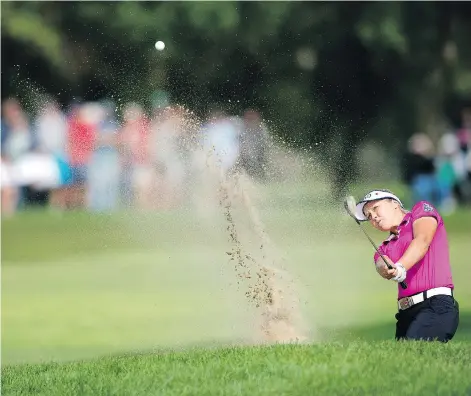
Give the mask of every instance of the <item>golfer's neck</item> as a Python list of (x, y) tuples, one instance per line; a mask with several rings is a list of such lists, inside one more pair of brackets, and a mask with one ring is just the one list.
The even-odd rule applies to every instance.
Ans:
[(391, 228), (390, 232), (397, 235), (397, 231), (398, 227), (402, 222), (406, 214), (406, 213), (401, 211), (398, 215), (394, 222), (395, 225)]

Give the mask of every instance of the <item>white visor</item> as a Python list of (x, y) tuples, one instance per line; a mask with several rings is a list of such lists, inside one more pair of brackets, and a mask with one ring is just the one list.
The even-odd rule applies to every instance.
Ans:
[(395, 195), (391, 193), (380, 190), (373, 190), (365, 195), (365, 196), (361, 201), (357, 203), (355, 217), (360, 221), (367, 221), (367, 218), (363, 212), (364, 207), (367, 202), (379, 200), (383, 199), (387, 199), (387, 198), (395, 200), (403, 207), (403, 205), (399, 198)]

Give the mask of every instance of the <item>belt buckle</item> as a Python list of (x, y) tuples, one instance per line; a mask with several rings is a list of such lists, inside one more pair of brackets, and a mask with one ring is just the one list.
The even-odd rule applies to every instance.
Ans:
[(405, 310), (405, 309), (409, 308), (414, 305), (414, 303), (412, 297), (405, 297), (399, 300), (399, 306), (401, 310)]

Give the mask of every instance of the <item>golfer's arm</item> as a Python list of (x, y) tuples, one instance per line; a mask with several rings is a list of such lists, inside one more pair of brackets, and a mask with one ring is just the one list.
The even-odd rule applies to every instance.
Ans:
[(377, 272), (380, 272), (386, 265), (381, 257), (378, 257), (378, 258), (375, 263), (375, 265)]
[(433, 239), (437, 229), (438, 223), (436, 219), (432, 217), (423, 217), (416, 220), (413, 224), (414, 237), (409, 246), (403, 255), (398, 261), (408, 270), (424, 257)]

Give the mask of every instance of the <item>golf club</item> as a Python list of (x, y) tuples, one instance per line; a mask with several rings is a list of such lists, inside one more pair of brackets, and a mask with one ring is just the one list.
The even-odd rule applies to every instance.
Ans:
[[(347, 196), (344, 202), (344, 205), (347, 212), (356, 222), (359, 226), (377, 252), (383, 260), (386, 265), (389, 269), (394, 269), (386, 260), (382, 254), (379, 250), (375, 243), (371, 238), (366, 232), (362, 226), (360, 222), (355, 215), (356, 207), (356, 202), (353, 196)], [(407, 285), (404, 281), (399, 283), (403, 289), (407, 289)]]

